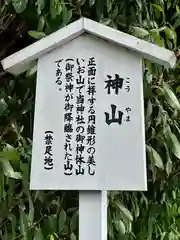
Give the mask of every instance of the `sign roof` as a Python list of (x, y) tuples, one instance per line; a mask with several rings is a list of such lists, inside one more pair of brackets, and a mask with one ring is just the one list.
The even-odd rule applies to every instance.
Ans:
[(13, 74), (18, 74), (27, 70), (32, 62), (45, 54), (62, 45), (70, 41), (84, 33), (88, 33), (94, 35), (103, 39), (121, 46), (126, 48), (139, 54), (143, 58), (147, 59), (162, 65), (169, 68), (174, 66), (176, 62), (176, 58), (174, 53), (169, 50), (127, 34), (120, 31), (96, 22), (86, 18), (82, 18), (62, 28), (48, 36), (15, 53), (1, 61), (1, 63), (5, 71), (7, 71)]

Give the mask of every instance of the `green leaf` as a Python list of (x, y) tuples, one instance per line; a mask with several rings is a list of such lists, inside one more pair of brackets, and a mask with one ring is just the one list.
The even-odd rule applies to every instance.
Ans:
[(37, 72), (37, 63), (35, 63), (35, 65), (29, 69), (26, 73), (26, 77), (30, 77), (31, 76)]
[(176, 157), (180, 159), (180, 143), (175, 134), (170, 131), (172, 130), (168, 129), (166, 134), (167, 134), (168, 141), (170, 145), (170, 148), (173, 153)]
[(180, 17), (180, 12), (178, 12), (174, 13), (174, 15), (172, 16), (172, 20), (176, 19), (176, 18)]
[(76, 240), (77, 239), (75, 234), (73, 233), (71, 233), (70, 238), (70, 240)]
[(57, 7), (57, 14), (60, 15), (62, 11), (63, 8), (61, 3), (59, 3)]
[(50, 236), (50, 240), (55, 240), (54, 235), (52, 233)]
[(6, 159), (10, 161), (19, 161), (20, 159), (20, 155), (19, 153), (15, 148), (8, 144), (7, 143), (5, 148), (4, 148), (2, 152), (0, 152), (0, 158), (6, 160)]
[(33, 226), (34, 218), (34, 206), (30, 195), (28, 193), (29, 207), (28, 222), (28, 226), (31, 227)]
[(130, 221), (133, 221), (133, 217), (129, 210), (119, 202), (117, 201), (116, 200), (115, 204), (118, 208), (123, 214), (126, 219)]
[(22, 182), (24, 194), (25, 192), (28, 196), (29, 188), (29, 171), (30, 165), (27, 163), (22, 163), (21, 161), (20, 167), (22, 174)]
[(50, 10), (51, 18), (54, 19), (56, 18), (56, 7), (55, 0), (50, 0)]
[(137, 202), (138, 201), (136, 197), (135, 197), (133, 198), (132, 199), (132, 206), (135, 218), (137, 219), (139, 217), (140, 211), (139, 206)]
[(177, 239), (175, 233), (172, 231), (169, 233), (168, 240), (176, 240)]
[(116, 21), (120, 26), (125, 27), (127, 26), (127, 19), (122, 15), (120, 14), (119, 13), (117, 18)]
[(7, 103), (5, 101), (3, 97), (1, 100), (0, 98), (0, 116), (2, 116), (5, 111), (8, 107)]
[(171, 50), (173, 49), (173, 45), (172, 41), (166, 38), (166, 42), (168, 49), (172, 49)]
[(118, 6), (115, 6), (115, 9), (113, 11), (111, 15), (111, 19), (114, 20), (117, 18), (119, 11)]
[(39, 19), (38, 23), (37, 32), (42, 32), (45, 24), (45, 20), (43, 16), (42, 15)]
[(136, 0), (136, 4), (137, 3), (139, 8), (140, 8), (141, 11), (142, 9), (142, 1), (140, 0)]
[[(166, 168), (166, 172), (168, 176), (171, 174), (173, 165), (172, 161), (170, 157), (170, 153), (169, 152), (168, 147), (165, 141), (164, 140), (164, 144), (166, 149), (166, 153), (167, 159), (166, 166), (165, 170)], [(164, 132), (165, 134), (166, 137), (166, 131), (170, 130), (169, 129), (167, 126)]]
[(149, 33), (146, 29), (138, 27), (133, 27), (134, 33), (135, 31), (136, 36), (141, 37), (145, 37), (149, 35)]
[[(101, 0), (96, 0), (96, 6), (95, 4), (96, 8), (96, 18), (98, 19), (102, 18), (105, 6), (104, 2)], [(112, 16), (111, 17), (112, 19)]]
[(12, 238), (13, 240), (16, 236), (16, 216), (14, 215), (12, 215), (11, 223), (12, 231)]
[(71, 207), (73, 208), (69, 208), (66, 210), (67, 214), (70, 214), (76, 212), (78, 208), (76, 207)]
[(149, 31), (159, 33), (165, 30), (167, 26), (163, 26), (159, 28), (152, 29)]
[(50, 229), (51, 227), (52, 232), (56, 232), (57, 230), (57, 223), (58, 225), (57, 219), (57, 215), (55, 214), (51, 214), (53, 215), (48, 216), (49, 223)]
[[(154, 219), (155, 218), (153, 218), (150, 216), (149, 215), (148, 222), (148, 240), (152, 240), (153, 229)], [(150, 213), (151, 215), (151, 212)]]
[(161, 235), (161, 239), (159, 240), (164, 240), (166, 235), (166, 232), (163, 232)]
[(72, 9), (68, 11), (68, 10), (65, 5), (64, 5), (62, 9), (62, 14), (63, 24), (64, 26), (68, 24), (72, 17)]
[(28, 1), (29, 0), (12, 0), (12, 4), (16, 12), (19, 13), (23, 12), (26, 8)]
[(60, 233), (63, 229), (65, 225), (66, 219), (66, 212), (62, 209), (59, 216), (59, 231)]
[(151, 123), (152, 114), (153, 110), (153, 106), (150, 99), (149, 99), (147, 103), (146, 114), (146, 129), (148, 129), (150, 127)]
[(180, 105), (179, 101), (176, 96), (167, 84), (165, 82), (163, 90), (164, 92), (164, 96), (167, 102), (171, 107), (176, 109), (179, 110), (180, 110)]
[(23, 240), (28, 240), (28, 222), (27, 217), (24, 211), (20, 209), (20, 231), (23, 237)]
[(10, 178), (18, 179), (22, 179), (22, 177), (21, 173), (17, 172), (15, 172), (9, 161), (6, 159), (2, 159), (1, 157), (0, 161), (3, 171), (4, 175)]
[(105, 25), (109, 25), (111, 23), (111, 19), (105, 18), (104, 18), (100, 20), (100, 24), (101, 23)]
[(155, 149), (147, 145), (148, 154), (152, 164), (161, 169), (164, 170), (164, 165), (162, 160), (160, 156), (156, 151)]
[(125, 235), (126, 231), (125, 225), (124, 224), (122, 220), (117, 220), (113, 221), (113, 222), (117, 231), (121, 233), (121, 235)]
[(46, 37), (46, 34), (43, 32), (32, 31), (28, 31), (28, 34), (32, 37), (36, 39), (40, 39)]
[(71, 232), (75, 231), (77, 229), (78, 225), (78, 211), (74, 213), (72, 217), (70, 222), (70, 226)]
[(153, 78), (152, 74), (148, 72), (146, 75), (146, 79), (149, 84), (152, 83), (153, 79)]
[(176, 89), (176, 93), (180, 93), (180, 84)]
[(69, 232), (69, 226), (65, 225), (61, 233), (63, 235), (67, 235)]
[(154, 4), (151, 5), (157, 10), (163, 14), (163, 18), (165, 18), (165, 14), (163, 9), (160, 5)]
[(110, 12), (112, 8), (112, 0), (107, 0), (107, 11)]
[(16, 148), (11, 145), (7, 143), (3, 149), (3, 151), (12, 152), (17, 151)]
[(180, 10), (180, 8), (177, 4), (176, 6), (176, 10), (179, 14)]
[(172, 194), (174, 201), (176, 198), (176, 193), (173, 189)]
[(45, 6), (46, 5), (45, 0), (37, 0), (37, 2), (41, 10), (43, 10)]
[(107, 209), (108, 217), (108, 234), (112, 240), (113, 238), (114, 240), (114, 234), (112, 222), (112, 218), (111, 213), (109, 208)]
[(176, 20), (173, 27), (175, 29), (179, 27), (180, 25), (180, 15)]
[(177, 36), (176, 31), (173, 29), (167, 27), (165, 28), (166, 38), (169, 40), (173, 40), (174, 46), (176, 49)]
[(89, 6), (91, 7), (95, 4), (96, 0), (89, 0)]
[(44, 240), (44, 237), (42, 233), (41, 229), (36, 229), (33, 240)]
[(172, 171), (172, 167), (173, 165), (171, 159), (169, 158), (166, 164), (166, 172), (168, 176), (170, 175)]
[(171, 6), (171, 0), (168, 0), (167, 4), (167, 8), (168, 10)]
[(154, 39), (151, 41), (157, 45), (162, 46), (160, 47), (164, 47), (164, 42), (160, 35), (160, 31), (159, 33), (158, 28), (156, 32), (154, 29), (151, 31), (151, 37)]

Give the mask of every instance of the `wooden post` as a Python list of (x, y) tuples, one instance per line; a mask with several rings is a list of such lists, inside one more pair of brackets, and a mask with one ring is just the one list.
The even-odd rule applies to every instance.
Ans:
[(107, 240), (107, 191), (80, 191), (79, 196), (79, 240)]

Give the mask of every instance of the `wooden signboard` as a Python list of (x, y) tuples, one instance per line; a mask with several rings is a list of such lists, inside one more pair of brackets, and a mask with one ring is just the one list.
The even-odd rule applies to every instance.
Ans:
[(3, 69), (13, 74), (18, 74), (27, 70), (33, 61), (38, 59), (38, 64), (33, 142), (32, 161), (30, 184), (30, 188), (36, 190), (79, 190), (79, 240), (107, 240), (107, 190), (147, 190), (145, 147), (143, 91), (142, 68), (142, 59), (145, 58), (169, 68), (175, 66), (176, 58), (174, 53), (170, 51), (85, 18), (81, 19), (65, 27), (24, 49), (1, 61)]
[(141, 58), (136, 54), (88, 34), (84, 34), (57, 49), (45, 55), (38, 60), (38, 67), (35, 112), (33, 146), (31, 174), (31, 189), (53, 189), (76, 190), (146, 190), (146, 171), (145, 148), (144, 125), (144, 113)]

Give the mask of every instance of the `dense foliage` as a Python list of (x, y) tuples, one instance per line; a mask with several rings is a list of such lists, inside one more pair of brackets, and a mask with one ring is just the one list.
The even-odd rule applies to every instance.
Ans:
[[(61, 0), (5, 0), (0, 2), (0, 59), (49, 34), (82, 16), (85, 16), (102, 23), (167, 48), (175, 52), (178, 60), (176, 68), (172, 70), (165, 69), (148, 61), (144, 62), (144, 88), (148, 174), (148, 192), (109, 192), (108, 229), (109, 240), (119, 239), (130, 240), (136, 239), (141, 240), (180, 240), (180, 168), (179, 164), (180, 156), (180, 104), (178, 99), (180, 95), (180, 72), (178, 63), (180, 54), (178, 49), (180, 45), (180, 0)], [(36, 73), (35, 65), (24, 74), (15, 77), (1, 71), (0, 76), (0, 186), (0, 239), (7, 240), (24, 239), (33, 240), (50, 239), (69, 239), (74, 240), (78, 238), (78, 196), (77, 192), (49, 191), (29, 191), (29, 171), (31, 159), (31, 151)]]

